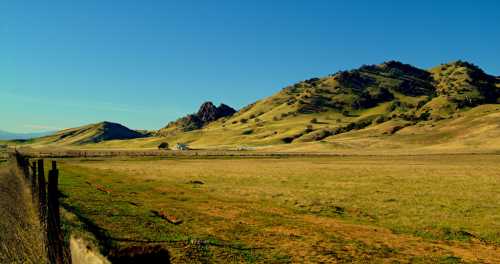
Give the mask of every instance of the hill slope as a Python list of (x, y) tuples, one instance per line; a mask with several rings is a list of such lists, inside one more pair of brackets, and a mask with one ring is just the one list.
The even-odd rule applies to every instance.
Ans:
[[(340, 72), (323, 78), (314, 78), (286, 87), (276, 94), (251, 104), (230, 116), (215, 120), (202, 128), (175, 134), (165, 134), (164, 140), (175, 142), (187, 142), (197, 146), (230, 146), (247, 145), (260, 146), (282, 144), (316, 142), (334, 142), (347, 135), (355, 134), (363, 138), (380, 135), (389, 136), (391, 140), (407, 131), (422, 131), (421, 127), (430, 127), (423, 134), (430, 139), (435, 138), (439, 134), (438, 125), (455, 119), (459, 129), (473, 130), (479, 127), (459, 122), (460, 117), (479, 120), (498, 111), (500, 91), (500, 79), (489, 75), (473, 64), (460, 61), (444, 64), (426, 71), (394, 60), (382, 64), (362, 66), (358, 69)], [(437, 143), (428, 139), (425, 144)], [(169, 124), (171, 129), (176, 124)]]
[(28, 143), (44, 145), (46, 144), (69, 145), (80, 145), (94, 143), (111, 140), (120, 140), (142, 138), (148, 135), (130, 129), (120, 124), (108, 122), (100, 122), (102, 123), (93, 124), (80, 127), (63, 130), (52, 135), (35, 139)]
[[(34, 140), (39, 144), (85, 145), (86, 148), (156, 148), (160, 142), (167, 142), (173, 145), (180, 142), (187, 143), (194, 148), (237, 148), (243, 146), (253, 146), (261, 149), (287, 151), (376, 150), (438, 150), (449, 149), (465, 151), (487, 149), (500, 150), (500, 78), (489, 75), (473, 64), (460, 61), (443, 64), (428, 70), (417, 68), (394, 60), (377, 65), (366, 65), (354, 70), (338, 72), (329, 76), (302, 81), (284, 88), (276, 94), (253, 103), (238, 111), (222, 104), (218, 108), (209, 102), (203, 104), (197, 112), (170, 123), (152, 136), (145, 138), (143, 134), (123, 128), (116, 130), (124, 133), (100, 133), (107, 130), (95, 125), (63, 131), (53, 136)], [(130, 139), (118, 141), (112, 139)]]

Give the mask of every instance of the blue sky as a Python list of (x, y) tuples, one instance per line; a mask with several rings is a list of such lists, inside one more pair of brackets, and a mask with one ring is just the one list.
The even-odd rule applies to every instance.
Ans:
[(500, 75), (500, 4), (496, 1), (326, 1), (262, 0), (242, 1), (231, 0), (205, 1), (131, 0), (39, 1), (5, 0), (0, 2), (0, 129), (18, 132), (29, 132), (72, 127), (105, 120), (119, 122), (132, 128), (157, 129), (179, 116), (195, 111), (203, 101), (223, 102), (238, 108), (279, 91), (282, 87), (300, 80), (393, 59), (425, 68), (456, 59), (468, 60), (478, 65), (491, 74)]

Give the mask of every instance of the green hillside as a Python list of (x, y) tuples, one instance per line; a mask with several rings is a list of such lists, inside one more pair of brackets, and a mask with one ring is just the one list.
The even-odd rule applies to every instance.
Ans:
[[(494, 130), (498, 127), (491, 127), (482, 128), (483, 122), (497, 121), (495, 113), (498, 113), (500, 83), (498, 78), (486, 74), (475, 65), (460, 61), (444, 64), (429, 70), (423, 70), (399, 62), (392, 61), (377, 65), (363, 66), (356, 70), (344, 71), (322, 78), (314, 78), (286, 87), (276, 94), (251, 104), (231, 116), (219, 119), (206, 125), (201, 129), (164, 137), (165, 141), (190, 143), (196, 146), (239, 146), (243, 145), (260, 146), (298, 144), (312, 142), (335, 142), (350, 136), (365, 138), (377, 136), (388, 137), (389, 141), (408, 141), (404, 137), (412, 137), (406, 131), (414, 131), (415, 137), (421, 133), (428, 139), (420, 142), (425, 145), (438, 144), (441, 133), (440, 127), (451, 124), (458, 130)], [(481, 136), (482, 132), (476, 132), (475, 136)], [(394, 142), (398, 147), (405, 144)], [(470, 127), (469, 122), (478, 124)], [(448, 139), (454, 141), (453, 135)]]
[(93, 144), (105, 141), (114, 140), (122, 140), (140, 138), (144, 138), (148, 134), (132, 130), (120, 124), (109, 122), (100, 122), (102, 123), (92, 124), (80, 127), (67, 129), (58, 132), (51, 135), (30, 140), (23, 142), (24, 144), (39, 145), (47, 145), (51, 144), (64, 146), (71, 145), (78, 145)]
[(253, 103), (236, 112), (224, 104), (216, 108), (211, 102), (204, 103), (198, 112), (179, 119), (149, 136), (121, 127), (98, 124), (59, 132), (53, 136), (37, 139), (33, 142), (42, 145), (47, 143), (88, 148), (156, 148), (160, 142), (177, 143), (187, 143), (194, 148), (239, 148), (245, 146), (266, 150), (301, 151), (360, 150), (429, 149), (453, 149), (457, 150), (500, 149), (500, 78), (489, 75), (473, 64), (461, 61), (443, 64), (428, 70), (420, 69), (394, 60), (377, 65), (365, 65), (355, 70), (343, 71), (324, 77), (306, 80), (284, 88), (276, 94)]

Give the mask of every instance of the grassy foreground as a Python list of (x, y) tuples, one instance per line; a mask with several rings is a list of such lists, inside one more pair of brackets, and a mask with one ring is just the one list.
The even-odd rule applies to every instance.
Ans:
[(0, 160), (0, 263), (35, 263), (39, 264), (48, 263), (45, 257), (44, 246), (41, 227), (40, 227), (36, 209), (33, 206), (30, 192), (24, 181), (13, 165), (6, 164)]
[[(418, 156), (388, 156), (300, 157), (277, 159), (265, 158), (163, 159), (61, 160), (60, 188), (66, 196), (62, 202), (95, 232), (106, 247), (118, 248), (132, 245), (161, 244), (170, 250), (173, 263), (254, 262), (258, 263), (325, 262), (392, 262), (396, 261), (418, 263), (499, 263), (500, 257), (500, 155), (424, 155)], [(153, 214), (151, 210), (163, 211), (183, 222), (177, 226)]]

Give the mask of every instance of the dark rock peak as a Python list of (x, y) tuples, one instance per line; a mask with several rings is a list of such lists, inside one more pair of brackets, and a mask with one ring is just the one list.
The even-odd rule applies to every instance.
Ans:
[(236, 112), (236, 110), (224, 104), (220, 104), (217, 108), (212, 102), (208, 101), (208, 102), (203, 103), (200, 107), (196, 115), (201, 121), (204, 124), (214, 121), (222, 117), (230, 116)]
[(236, 111), (236, 110), (229, 106), (225, 104), (221, 103), (217, 109), (218, 113), (219, 116), (224, 117), (233, 115)]
[[(165, 128), (175, 127), (179, 130), (186, 132), (199, 129), (212, 122), (224, 117), (230, 116), (234, 114), (236, 110), (224, 104), (220, 104), (217, 108), (212, 102), (208, 101), (202, 104), (197, 112), (193, 114), (188, 115), (168, 124)], [(160, 131), (159, 133), (161, 136), (163, 132)]]
[(196, 115), (200, 120), (204, 123), (212, 121), (216, 119), (217, 111), (217, 107), (211, 102), (204, 102), (200, 107)]

